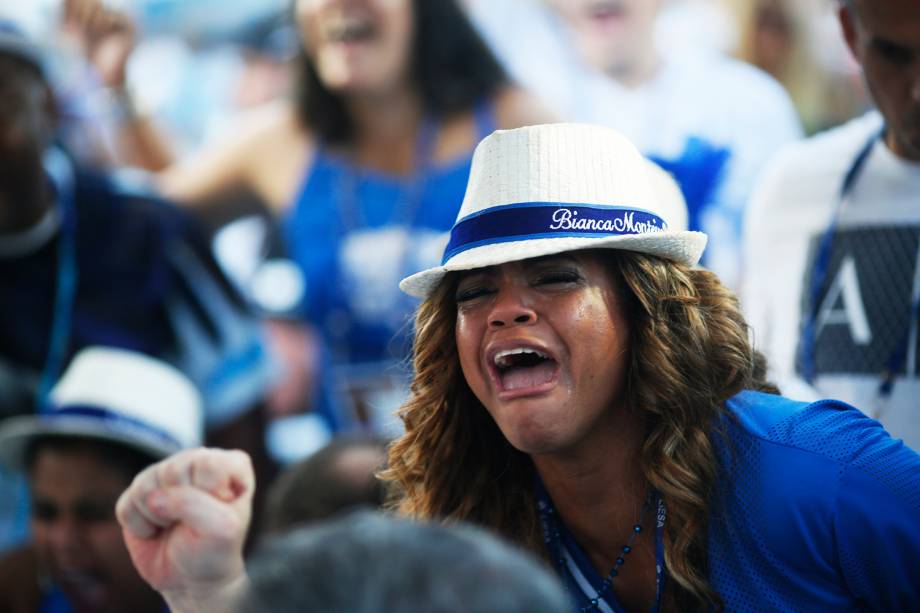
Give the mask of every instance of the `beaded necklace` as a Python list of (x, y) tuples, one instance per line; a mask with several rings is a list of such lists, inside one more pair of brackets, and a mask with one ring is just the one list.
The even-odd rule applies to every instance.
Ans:
[(613, 581), (619, 574), (634, 546), (634, 541), (643, 531), (643, 523), (653, 505), (656, 509), (656, 597), (651, 611), (658, 612), (663, 589), (664, 575), (662, 531), (664, 525), (666, 512), (661, 497), (650, 495), (641, 509), (638, 521), (633, 527), (612, 568), (599, 585), (588, 580), (596, 593), (591, 598), (575, 577), (566, 558), (576, 565), (582, 574), (587, 578), (585, 571), (590, 568), (590, 564), (578, 545), (564, 527), (542, 483), (537, 478), (536, 489), (541, 525), (545, 543), (560, 576), (564, 579), (571, 594), (580, 602), (577, 610), (581, 613), (600, 610), (601, 601), (615, 611), (623, 611), (612, 591)]

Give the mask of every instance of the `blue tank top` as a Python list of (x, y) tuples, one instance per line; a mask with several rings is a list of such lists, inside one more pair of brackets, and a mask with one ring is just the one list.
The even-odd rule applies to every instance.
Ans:
[[(416, 167), (422, 170), (409, 177), (395, 176), (364, 168), (355, 168), (351, 160), (320, 145), (298, 196), (281, 220), (282, 232), (288, 253), (304, 274), (305, 291), (298, 315), (321, 331), (324, 352), (314, 407), (331, 421), (334, 429), (349, 419), (350, 401), (341, 390), (356, 385), (374, 389), (384, 379), (390, 388), (393, 379), (405, 380), (404, 362), (410, 348), (412, 314), (418, 303), (398, 290), (398, 281), (412, 272), (436, 265), (440, 260), (446, 232), (451, 228), (463, 199), (471, 165), (472, 151), (447, 162), (434, 165), (424, 151), (431, 151), (437, 130), (432, 123), (422, 129), (416, 149)], [(478, 141), (495, 129), (492, 106), (487, 102), (478, 104), (473, 111)], [(390, 404), (398, 404), (403, 395), (396, 393)]]

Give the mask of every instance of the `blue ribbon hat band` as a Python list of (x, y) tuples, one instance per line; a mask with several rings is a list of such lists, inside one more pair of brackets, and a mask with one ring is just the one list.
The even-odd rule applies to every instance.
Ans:
[(99, 434), (109, 433), (128, 437), (136, 441), (162, 449), (164, 455), (184, 447), (179, 440), (167, 432), (145, 422), (101, 407), (88, 405), (69, 405), (59, 409), (51, 409), (39, 415), (40, 419), (50, 425), (67, 419), (82, 418), (88, 423), (95, 423)]
[(668, 231), (667, 223), (660, 217), (646, 210), (635, 208), (574, 203), (544, 202), (527, 202), (494, 207), (469, 215), (455, 224), (443, 257), (442, 265), (459, 253), (485, 245), (540, 238), (600, 237), (634, 235)]

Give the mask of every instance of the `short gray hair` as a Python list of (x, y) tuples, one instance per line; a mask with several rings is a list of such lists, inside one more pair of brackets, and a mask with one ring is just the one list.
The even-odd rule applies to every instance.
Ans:
[(562, 613), (570, 610), (571, 605), (560, 583), (542, 563), (483, 530), (466, 525), (419, 522), (363, 511), (333, 522), (302, 528), (268, 541), (248, 564), (250, 587), (241, 604), (240, 613), (274, 613), (282, 611), (296, 611), (304, 613), (425, 613), (431, 611), (442, 613)]

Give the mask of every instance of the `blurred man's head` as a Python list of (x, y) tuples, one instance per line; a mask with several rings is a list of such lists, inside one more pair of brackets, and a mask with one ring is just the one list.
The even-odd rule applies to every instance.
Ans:
[(560, 585), (547, 568), (525, 554), (484, 531), (467, 526), (420, 523), (363, 511), (335, 521), (299, 529), (272, 540), (259, 550), (249, 565), (250, 589), (240, 606), (240, 613), (273, 613), (283, 611), (297, 611), (301, 613), (428, 613), (560, 613), (572, 609)]
[(920, 161), (920, 4), (915, 0), (845, 0), (838, 12), (848, 46), (861, 66), (872, 98), (885, 119), (887, 128), (886, 143), (893, 152), (906, 159)]
[(294, 526), (331, 518), (336, 515), (359, 508), (378, 508), (383, 505), (385, 496), (384, 487), (375, 474), (386, 462), (386, 442), (377, 438), (360, 437), (350, 438), (346, 437), (335, 440), (306, 459), (286, 469), (269, 488), (265, 518), (265, 529), (269, 532), (280, 532)]
[(111, 612), (156, 613), (162, 610), (162, 600), (135, 571), (126, 547), (114, 511), (117, 498), (141, 469), (154, 461), (153, 457), (116, 443), (77, 437), (51, 436), (35, 439), (27, 452), (27, 473), (32, 494), (31, 525), (33, 544), (45, 570), (63, 592), (75, 612)]
[(656, 59), (654, 43), (654, 25), (662, 0), (545, 0), (564, 18), (573, 34), (579, 50), (586, 61), (595, 68), (629, 85), (646, 76), (647, 65)]
[(138, 472), (147, 465), (181, 449), (200, 444), (202, 409), (198, 392), (184, 375), (159, 360), (135, 352), (94, 346), (78, 353), (53, 389), (39, 414), (9, 418), (0, 425), (0, 458), (8, 467), (26, 472), (32, 495), (32, 541), (46, 576), (60, 588), (75, 613), (161, 613), (162, 599), (136, 574), (114, 512), (116, 500)]
[(0, 232), (11, 232), (25, 229), (36, 222), (44, 211), (49, 199), (41, 156), (52, 140), (55, 124), (54, 100), (35, 50), (25, 37), (0, 20)]

